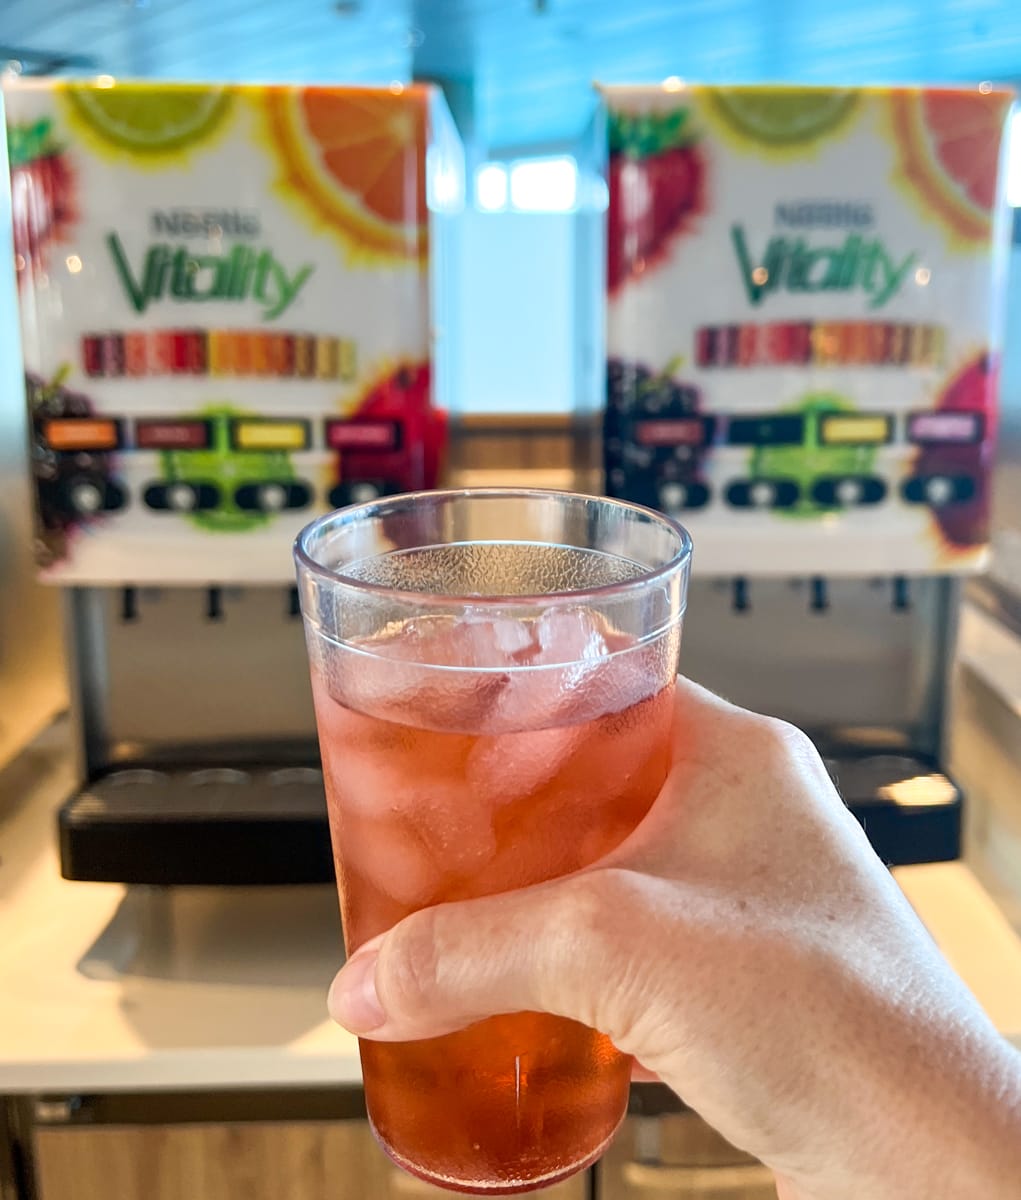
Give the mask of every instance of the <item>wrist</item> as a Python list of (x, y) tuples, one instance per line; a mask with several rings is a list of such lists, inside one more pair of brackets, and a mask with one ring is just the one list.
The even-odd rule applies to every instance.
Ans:
[(922, 1104), (913, 1088), (909, 1094), (895, 1083), (885, 1095), (872, 1095), (878, 1122), (837, 1148), (829, 1165), (802, 1178), (777, 1174), (777, 1200), (882, 1200), (926, 1200), (933, 1195), (952, 1196), (957, 1200), (984, 1200), (1007, 1195), (1021, 1176), (1021, 1055), (995, 1034), (970, 1044), (968, 1061), (954, 1063), (954, 1050), (949, 1050), (946, 1072), (935, 1076)]

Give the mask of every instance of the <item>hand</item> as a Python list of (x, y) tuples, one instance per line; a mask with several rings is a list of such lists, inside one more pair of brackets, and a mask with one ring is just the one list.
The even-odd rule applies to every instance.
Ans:
[(772, 1167), (786, 1200), (906, 1200), (934, 1196), (981, 1200), (1014, 1195), (1021, 1179), (1021, 1058), (1003, 1041), (942, 957), (837, 794), (811, 742), (792, 726), (742, 710), (681, 679), (677, 688), (673, 768), (651, 812), (623, 846), (589, 870), (533, 888), (417, 912), (360, 949), (337, 976), (329, 1001), (334, 1018), (361, 1037), (404, 1041), (446, 1033), (493, 1014), (535, 1009), (575, 1018), (603, 1032), (671, 1087), (724, 1137)]

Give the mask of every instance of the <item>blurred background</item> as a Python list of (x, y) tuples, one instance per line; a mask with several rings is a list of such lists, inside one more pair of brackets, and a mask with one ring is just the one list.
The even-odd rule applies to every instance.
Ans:
[[(805, 0), (638, 0), (628, 5), (602, 0), (299, 0), (286, 6), (244, 0), (6, 0), (0, 9), (0, 64), (18, 73), (192, 80), (386, 83), (419, 79), (441, 84), (466, 148), (469, 198), (451, 243), (444, 335), (449, 347), (448, 406), (461, 412), (544, 413), (570, 410), (580, 388), (579, 331), (591, 326), (591, 298), (578, 285), (576, 208), (594, 201), (581, 146), (595, 106), (591, 82), (658, 82), (670, 76), (709, 82), (790, 81), (840, 83), (1021, 81), (1021, 6), (1002, 0), (873, 0), (853, 5), (821, 5)], [(55, 596), (31, 582), (27, 486), (20, 470), (25, 442), (9, 238), (3, 235), (0, 249), (0, 758), (61, 705)], [(1021, 222), (1015, 207), (1002, 398), (1003, 422), (995, 506), (997, 607), (1021, 607)], [(1021, 206), (1021, 120), (1015, 120), (1010, 200)]]

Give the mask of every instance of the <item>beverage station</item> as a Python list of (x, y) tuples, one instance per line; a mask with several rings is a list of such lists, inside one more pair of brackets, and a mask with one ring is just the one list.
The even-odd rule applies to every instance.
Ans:
[[(55, 1040), (82, 1041), (74, 1069), (30, 1086), (31, 1061), (0, 1081), (12, 1198), (94, 1197), (111, 1171), (125, 1197), (183, 1198), (169, 1163), (217, 1158), (207, 1196), (240, 1194), (230, 1157), (246, 1160), (246, 1195), (349, 1196), (443, 1194), (391, 1169), (373, 1147), (363, 1119), (355, 1042), (321, 1018), (321, 993), (341, 956), (328, 825), (291, 542), (316, 515), (376, 497), (485, 481), (527, 486), (537, 474), (445, 399), (451, 347), (437, 333), (450, 284), (444, 258), (464, 195), (463, 152), (440, 90), (421, 85), (351, 88), (131, 84), (106, 78), (13, 82), (4, 93), (38, 568), (64, 604), (73, 760), (53, 777), (64, 788), (48, 824), (69, 903), (106, 916), (77, 949), (72, 991), (93, 987), (118, 1014)], [(607, 202), (598, 219), (605, 252), (597, 368), (606, 393), (586, 398), (585, 416), (520, 423), (515, 435), (548, 481), (661, 510), (689, 528), (695, 547), (681, 662), (684, 673), (735, 701), (805, 727), (877, 852), (953, 941), (954, 913), (977, 913), (993, 930), (1004, 972), (1021, 984), (1021, 948), (958, 867), (967, 797), (951, 772), (948, 733), (962, 580), (984, 567), (988, 540), (1008, 225), (1002, 207), (1003, 132), (1014, 95), (1000, 88), (705, 88), (672, 80), (659, 87), (603, 87), (589, 150)], [(598, 1172), (557, 1184), (549, 1196), (771, 1197), (772, 1178), (652, 1085), (633, 1089), (631, 1117)], [(184, 1034), (160, 1039), (160, 1011), (170, 1027), (218, 1025), (206, 1059)], [(240, 963), (245, 936), (264, 959), (285, 955), (279, 977)], [(590, 410), (598, 411), (600, 470), (591, 470)], [(160, 1084), (141, 1076), (151, 1037)], [(1005, 1004), (1002, 1018), (1021, 1039), (1021, 1009)], [(135, 1165), (118, 1176), (117, 1152), (130, 1142)], [(160, 1163), (160, 1186), (145, 1186), (145, 1161)], [(114, 1051), (114, 1027), (131, 1030), (126, 1050)], [(256, 1034), (261, 1010), (278, 1034)], [(302, 938), (321, 971), (297, 954)], [(949, 863), (938, 886), (925, 871)]]

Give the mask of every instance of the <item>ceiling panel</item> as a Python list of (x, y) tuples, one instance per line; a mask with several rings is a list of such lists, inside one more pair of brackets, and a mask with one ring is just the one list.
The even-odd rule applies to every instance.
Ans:
[(714, 82), (775, 80), (857, 82), (1015, 79), (1021, 76), (1021, 5), (1015, 0), (865, 0), (855, 5), (821, 4), (816, 0), (564, 0), (292, 0), (288, 6), (271, 0), (0, 0), (0, 43), (51, 53), (89, 53), (103, 72), (147, 77), (380, 82), (417, 76), (455, 80), (482, 148), (552, 145), (573, 139), (584, 127), (592, 106), (592, 80), (652, 82), (671, 74)]

